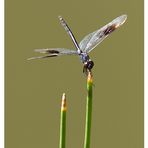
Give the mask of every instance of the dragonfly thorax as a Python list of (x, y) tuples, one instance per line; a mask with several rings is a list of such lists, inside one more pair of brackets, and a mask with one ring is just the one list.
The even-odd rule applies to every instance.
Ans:
[(82, 63), (85, 63), (89, 61), (90, 59), (88, 54), (87, 53), (83, 53), (83, 51), (80, 55), (80, 61), (81, 59)]

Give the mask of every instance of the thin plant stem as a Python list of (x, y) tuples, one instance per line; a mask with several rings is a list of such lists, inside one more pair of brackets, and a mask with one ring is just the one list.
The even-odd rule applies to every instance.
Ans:
[(67, 108), (66, 101), (66, 97), (65, 93), (63, 93), (61, 105), (61, 110), (60, 125), (60, 137), (59, 148), (65, 148), (66, 144), (66, 112)]
[(90, 148), (90, 143), (91, 133), (91, 129), (92, 113), (92, 88), (93, 84), (91, 71), (90, 73), (89, 71), (87, 78), (87, 92), (86, 107), (86, 115), (85, 130), (85, 135), (84, 144), (84, 148)]

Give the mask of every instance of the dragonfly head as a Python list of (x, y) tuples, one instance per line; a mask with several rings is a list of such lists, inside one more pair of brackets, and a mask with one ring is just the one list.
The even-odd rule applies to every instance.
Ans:
[(93, 61), (89, 59), (89, 61), (85, 62), (83, 67), (83, 71), (86, 75), (88, 72), (91, 72), (92, 67), (93, 69), (94, 63)]

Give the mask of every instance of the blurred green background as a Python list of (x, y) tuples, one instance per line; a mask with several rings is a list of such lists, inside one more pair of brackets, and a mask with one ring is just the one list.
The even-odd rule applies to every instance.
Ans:
[(67, 148), (82, 148), (84, 139), (85, 108), (86, 98), (86, 78), (82, 72), (82, 65), (77, 56), (65, 56), (43, 60), (26, 61), (29, 57), (41, 55), (32, 51), (38, 48), (63, 47), (73, 49), (74, 47), (69, 37), (59, 23), (57, 16), (62, 15), (68, 23), (79, 42), (85, 35), (98, 29), (111, 21), (115, 18), (123, 14), (127, 14), (128, 18), (125, 24), (106, 39), (90, 53), (90, 57), (95, 63), (93, 70), (94, 81), (93, 116), (92, 129), (91, 148), (143, 148), (143, 55), (143, 4), (143, 0), (78, 0), (66, 0), (62, 1), (54, 0), (6, 0), (5, 3), (5, 92), (5, 148), (57, 148), (59, 144), (59, 130), (60, 112), (61, 96), (64, 91), (67, 95), (67, 102), (68, 106), (67, 119)]

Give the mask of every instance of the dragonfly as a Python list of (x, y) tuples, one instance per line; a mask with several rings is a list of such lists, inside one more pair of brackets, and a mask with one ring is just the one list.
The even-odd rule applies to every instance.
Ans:
[(29, 58), (28, 60), (37, 59), (42, 59), (51, 57), (55, 57), (65, 55), (76, 55), (80, 57), (80, 60), (83, 64), (83, 72), (87, 74), (89, 71), (90, 73), (94, 65), (94, 62), (90, 59), (89, 54), (94, 48), (98, 45), (108, 36), (114, 31), (118, 28), (126, 21), (127, 17), (128, 16), (124, 14), (116, 18), (101, 28), (87, 35), (78, 43), (75, 37), (70, 28), (64, 19), (60, 16), (59, 15), (59, 20), (61, 24), (70, 37), (72, 41), (75, 46), (76, 50), (72, 49), (60, 48), (55, 48), (39, 49), (35, 49), (35, 52), (43, 53), (44, 55), (42, 56)]

